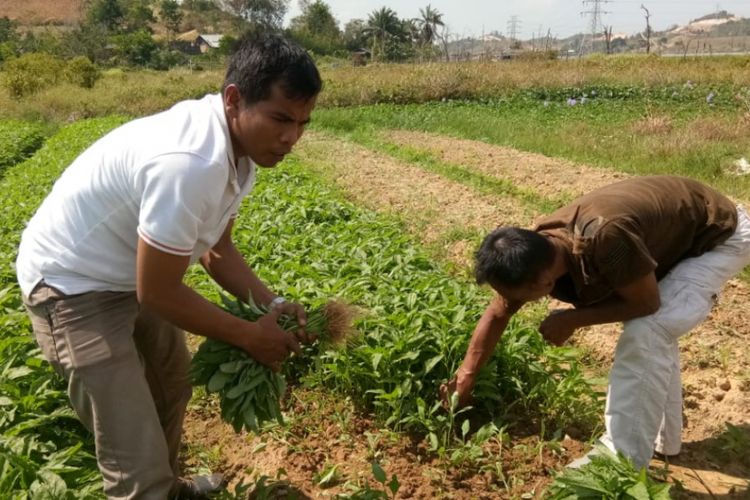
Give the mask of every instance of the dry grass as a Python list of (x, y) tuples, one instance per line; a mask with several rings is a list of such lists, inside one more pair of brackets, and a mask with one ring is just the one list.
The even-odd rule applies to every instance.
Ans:
[(750, 129), (742, 124), (743, 118), (737, 119), (715, 118), (698, 118), (687, 125), (687, 134), (697, 140), (708, 141), (732, 141), (750, 137)]
[[(373, 65), (355, 68), (348, 65), (334, 67), (320, 65), (325, 85), (318, 102), (320, 106), (364, 105), (381, 102), (406, 103), (437, 101), (445, 99), (489, 99), (507, 96), (523, 89), (551, 89), (592, 85), (625, 87), (629, 86), (655, 88), (666, 85), (682, 85), (689, 80), (697, 84), (726, 85), (750, 85), (750, 57), (707, 57), (688, 60), (640, 56), (617, 56), (613, 57), (593, 57), (582, 60), (558, 61), (520, 60), (497, 62), (482, 62)], [(5, 91), (0, 91), (0, 117), (39, 117), (60, 121), (72, 118), (119, 113), (141, 115), (158, 111), (185, 97), (218, 90), (223, 79), (223, 70), (192, 72), (186, 69), (175, 69), (168, 72), (111, 70), (90, 90), (64, 85), (45, 90), (20, 101), (12, 100)]]
[(19, 100), (11, 98), (4, 88), (0, 93), (0, 118), (42, 119), (57, 122), (63, 122), (96, 116), (103, 116), (115, 113), (138, 116), (154, 113), (165, 109), (182, 99), (199, 97), (207, 93), (219, 91), (222, 80), (222, 73), (218, 71), (190, 71), (186, 69), (176, 69), (165, 72), (145, 70), (132, 71), (115, 69), (106, 71), (93, 89), (86, 89), (70, 84), (64, 84), (49, 88)]
[(573, 87), (587, 85), (626, 85), (653, 87), (669, 85), (681, 85), (688, 81), (698, 84), (750, 85), (750, 57), (708, 57), (687, 59), (637, 55), (609, 57), (595, 57), (579, 60), (476, 62), (385, 65), (376, 64), (358, 68), (344, 66), (325, 71), (326, 91), (321, 97), (322, 104), (335, 106), (387, 102), (401, 103), (464, 98), (469, 99), (499, 97), (521, 89)]
[[(306, 166), (321, 173), (342, 188), (354, 201), (372, 209), (396, 215), (406, 222), (410, 231), (426, 244), (435, 248), (448, 261), (462, 267), (469, 264), (471, 250), (477, 242), (466, 234), (479, 234), (501, 225), (527, 226), (537, 214), (530, 211), (515, 199), (477, 194), (471, 188), (379, 153), (374, 152), (352, 143), (319, 133), (307, 133), (295, 151)], [(462, 232), (456, 236), (457, 228)]]
[[(479, 141), (458, 139), (442, 135), (403, 130), (391, 130), (380, 133), (386, 140), (402, 147), (407, 147), (427, 151), (437, 156), (442, 161), (464, 167), (490, 177), (509, 181), (513, 186), (542, 196), (551, 200), (570, 199), (580, 196), (593, 189), (624, 179), (626, 175), (618, 172), (590, 167), (539, 154), (518, 151), (512, 148), (494, 145)], [(576, 179), (575, 183), (571, 183), (569, 179)]]
[(634, 123), (631, 127), (632, 134), (641, 135), (665, 135), (671, 133), (674, 128), (672, 118), (665, 115), (658, 115), (656, 116), (650, 115)]

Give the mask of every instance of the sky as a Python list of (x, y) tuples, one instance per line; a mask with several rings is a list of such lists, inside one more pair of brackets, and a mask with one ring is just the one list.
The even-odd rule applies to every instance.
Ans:
[[(468, 36), (478, 37), (485, 33), (495, 31), (508, 35), (508, 24), (513, 15), (519, 20), (518, 38), (531, 39), (540, 31), (545, 34), (550, 30), (553, 37), (564, 37), (590, 30), (591, 15), (581, 15), (581, 11), (590, 11), (594, 5), (593, 0), (586, 3), (580, 0), (323, 0), (329, 5), (341, 28), (352, 18), (366, 19), (371, 12), (382, 7), (388, 7), (395, 11), (400, 18), (419, 18), (419, 10), (429, 4), (443, 15), (443, 19), (452, 35), (461, 37)], [(644, 11), (640, 8), (642, 3), (649, 10), (652, 29), (663, 30), (675, 24), (683, 25), (694, 19), (719, 10), (725, 10), (738, 16), (750, 18), (750, 0), (726, 0), (717, 2), (709, 0), (611, 0), (601, 3), (603, 25), (613, 26), (613, 33), (632, 34), (645, 29)], [(301, 13), (297, 0), (291, 0), (287, 20)]]

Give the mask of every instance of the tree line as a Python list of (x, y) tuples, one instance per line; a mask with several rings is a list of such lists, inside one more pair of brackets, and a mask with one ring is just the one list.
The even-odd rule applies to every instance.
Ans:
[(327, 2), (320, 0), (299, 0), (300, 13), (285, 27), (283, 23), (291, 0), (138, 0), (84, 0), (82, 20), (71, 29), (25, 30), (16, 22), (5, 17), (0, 19), (0, 63), (30, 53), (42, 52), (65, 59), (82, 56), (99, 65), (145, 66), (160, 69), (187, 63), (188, 57), (180, 48), (179, 33), (195, 29), (202, 33), (211, 32), (225, 35), (219, 48), (203, 58), (220, 57), (230, 52), (237, 37), (248, 32), (269, 31), (285, 33), (318, 56), (348, 57), (351, 51), (367, 52), (374, 61), (430, 60), (442, 57), (446, 53), (447, 31), (442, 14), (430, 5), (420, 9), (418, 18), (399, 18), (395, 11), (387, 7), (374, 10), (366, 18), (349, 20), (342, 28)]

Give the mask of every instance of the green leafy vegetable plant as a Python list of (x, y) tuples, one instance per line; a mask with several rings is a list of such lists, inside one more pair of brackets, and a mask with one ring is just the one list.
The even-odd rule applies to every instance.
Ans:
[(566, 469), (559, 475), (549, 487), (547, 498), (554, 500), (571, 500), (588, 498), (621, 500), (670, 500), (669, 484), (656, 482), (649, 477), (646, 468), (637, 469), (632, 462), (621, 454), (616, 455), (602, 445), (598, 445), (596, 449), (598, 453), (591, 458), (591, 462), (578, 469)]

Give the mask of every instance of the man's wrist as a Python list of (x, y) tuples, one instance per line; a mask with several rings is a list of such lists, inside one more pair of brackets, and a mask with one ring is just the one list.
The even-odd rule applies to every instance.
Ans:
[(462, 366), (456, 371), (456, 378), (457, 382), (462, 383), (468, 383), (473, 386), (475, 379), (476, 375), (476, 371), (472, 371)]

